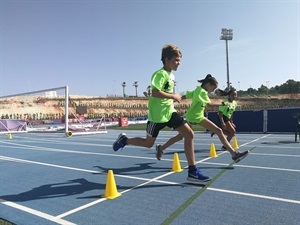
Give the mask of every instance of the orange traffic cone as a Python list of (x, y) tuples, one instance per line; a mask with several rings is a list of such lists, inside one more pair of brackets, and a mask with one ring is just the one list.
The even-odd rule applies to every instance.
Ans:
[(117, 191), (115, 180), (114, 178), (113, 171), (111, 170), (109, 170), (108, 173), (106, 185), (105, 192), (103, 196), (102, 197), (109, 199), (113, 199), (120, 196), (122, 195)]

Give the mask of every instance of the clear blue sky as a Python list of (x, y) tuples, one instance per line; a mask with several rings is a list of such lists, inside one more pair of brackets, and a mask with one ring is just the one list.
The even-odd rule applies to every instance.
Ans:
[(176, 91), (181, 92), (191, 89), (198, 85), (197, 80), (204, 78), (209, 72), (219, 80), (219, 88), (223, 89), (227, 86), (225, 41), (220, 40), (222, 28), (233, 28), (233, 40), (229, 42), (229, 56), (230, 80), (233, 86), (244, 91), (251, 87), (257, 89), (263, 84), (272, 87), (283, 84), (289, 79), (299, 81), (300, 47), (300, 0), (241, 0), (221, 1), (209, 0), (205, 1), (173, 0), (118, 0), (0, 0), (0, 40), (0, 96), (69, 85), (71, 95), (89, 95), (93, 96), (122, 95), (122, 81), (127, 82), (126, 94), (135, 95), (134, 81), (138, 81), (138, 95), (142, 95), (150, 81), (152, 73), (163, 65), (160, 60), (162, 46), (168, 43), (174, 43), (181, 48), (183, 55), (180, 67), (174, 74), (178, 83)]

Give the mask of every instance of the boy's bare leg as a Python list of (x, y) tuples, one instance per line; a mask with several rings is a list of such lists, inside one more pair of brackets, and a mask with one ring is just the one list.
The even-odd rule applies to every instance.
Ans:
[(190, 126), (187, 123), (181, 126), (176, 129), (179, 133), (184, 139), (184, 148), (187, 161), (189, 166), (195, 165), (194, 145), (194, 133)]
[(166, 143), (162, 145), (162, 149), (163, 151), (175, 143), (183, 139), (183, 137), (180, 133), (175, 136), (169, 139)]
[(147, 135), (146, 138), (134, 137), (136, 138), (128, 138), (127, 141), (127, 145), (131, 145), (145, 147), (150, 148), (154, 145), (156, 138), (157, 137), (152, 137)]

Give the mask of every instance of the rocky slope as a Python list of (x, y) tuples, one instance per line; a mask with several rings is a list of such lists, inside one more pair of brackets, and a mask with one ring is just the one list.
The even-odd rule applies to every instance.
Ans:
[[(144, 97), (112, 98), (100, 98), (85, 96), (70, 96), (69, 107), (69, 115), (76, 115), (76, 108), (82, 107), (87, 108), (87, 112), (88, 117), (92, 118), (104, 116), (108, 117), (129, 116), (135, 117), (147, 115), (147, 105), (148, 99)], [(23, 97), (19, 96), (4, 99), (0, 99), (0, 114), (1, 118), (6, 118), (15, 119), (20, 118), (24, 119), (28, 118), (35, 119), (58, 119), (63, 118), (65, 109), (64, 98), (59, 96), (54, 98), (40, 97)], [(265, 96), (251, 96), (239, 97), (238, 102), (238, 110), (255, 110), (290, 107), (300, 107), (300, 94), (295, 94), (291, 95)], [(180, 103), (176, 103), (175, 107), (179, 112), (183, 113), (187, 110), (191, 103), (191, 100), (184, 100)], [(211, 100), (222, 101), (222, 99), (211, 97)], [(214, 111), (218, 109), (215, 107), (211, 107), (207, 110)]]

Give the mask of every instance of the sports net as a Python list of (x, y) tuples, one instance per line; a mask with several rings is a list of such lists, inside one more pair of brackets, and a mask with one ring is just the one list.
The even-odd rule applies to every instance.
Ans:
[(0, 97), (0, 133), (40, 132), (52, 132), (62, 133), (69, 137), (75, 135), (103, 133), (107, 133), (105, 121), (105, 118), (100, 115), (97, 115), (93, 118), (88, 118), (88, 112), (75, 101), (73, 101), (69, 94), (68, 86), (53, 88), (24, 93)]

